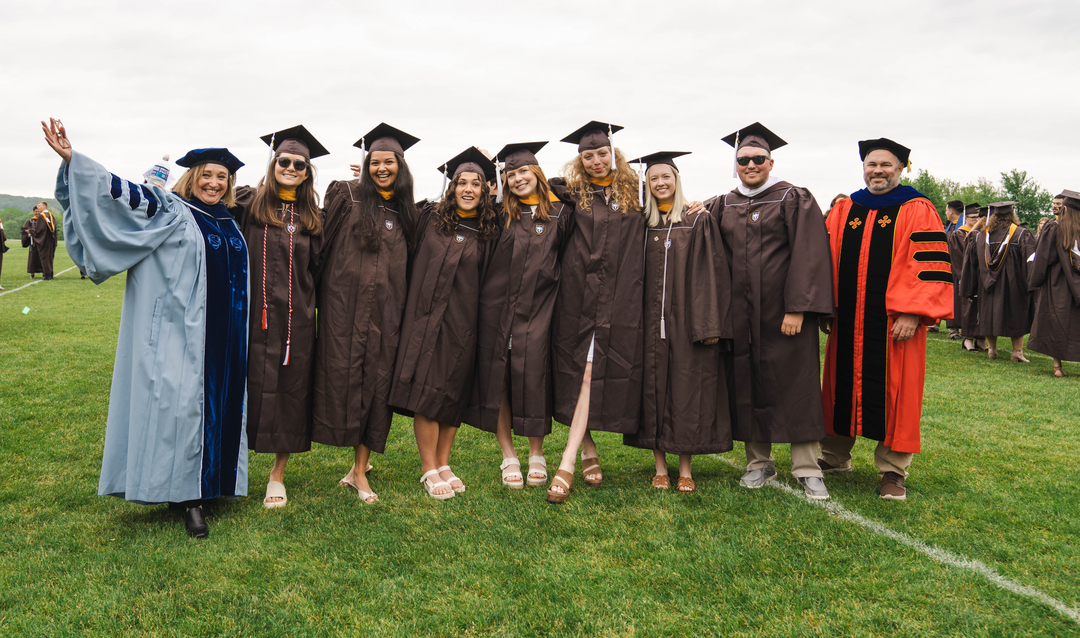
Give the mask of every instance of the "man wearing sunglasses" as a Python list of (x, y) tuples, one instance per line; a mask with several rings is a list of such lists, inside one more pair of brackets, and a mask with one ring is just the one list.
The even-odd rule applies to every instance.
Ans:
[(730, 394), (736, 404), (737, 417), (733, 426), (733, 439), (745, 442), (747, 469), (739, 484), (748, 488), (759, 488), (777, 477), (771, 444), (788, 443), (791, 447), (791, 473), (801, 483), (808, 498), (823, 500), (830, 498), (816, 460), (819, 442), (826, 433), (820, 393), (819, 343), (815, 322), (818, 317), (831, 316), (834, 308), (829, 247), (822, 213), (813, 196), (806, 190), (770, 176), (774, 163), (770, 153), (787, 143), (757, 122), (723, 138), (736, 149), (735, 172), (741, 183), (734, 190), (707, 203), (714, 218), (718, 218), (731, 278), (734, 375), (729, 375), (736, 387)]
[(953, 316), (953, 280), (946, 236), (936, 208), (926, 197), (910, 186), (899, 184), (903, 169), (908, 165), (909, 149), (887, 138), (858, 142), (866, 187), (833, 208), (826, 223), (830, 234), (836, 307), (835, 320), (821, 322), (822, 331), (829, 333), (822, 390), (828, 436), (822, 443), (820, 466), (827, 473), (851, 471), (851, 450), (858, 435), (877, 441), (875, 460), (881, 481), (879, 497), (889, 500), (906, 500), (905, 478), (914, 453), (920, 450), (920, 425), (926, 358), (926, 327)]

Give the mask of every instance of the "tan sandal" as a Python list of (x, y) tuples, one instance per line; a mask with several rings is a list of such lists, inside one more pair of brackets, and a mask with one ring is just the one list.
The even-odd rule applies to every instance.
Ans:
[(695, 483), (691, 477), (679, 477), (676, 486), (676, 491), (684, 493), (692, 493), (695, 491), (696, 487)]
[[(582, 473), (585, 484), (591, 487), (597, 487), (601, 486), (603, 478), (600, 470), (600, 466), (598, 461), (598, 457), (586, 458), (582, 457)], [(592, 474), (601, 475), (597, 478), (593, 479), (587, 478)]]
[(500, 466), (502, 483), (510, 489), (522, 489), (524, 486), (524, 481), (522, 476), (520, 462), (516, 457), (504, 458)]
[[(542, 456), (529, 456), (529, 466), (527, 480), (527, 485), (531, 487), (537, 487), (546, 485), (548, 478), (546, 459)], [(541, 476), (533, 477), (534, 473)]]
[(1054, 364), (1054, 368), (1053, 375), (1056, 377), (1061, 378), (1069, 376), (1063, 369), (1061, 361)]
[[(556, 474), (547, 492), (547, 502), (557, 504), (563, 503), (568, 499), (573, 479), (573, 474), (564, 470), (559, 469)], [(564, 491), (555, 491), (554, 488), (558, 482)]]
[(656, 474), (651, 481), (651, 486), (658, 489), (665, 490), (669, 489), (670, 485), (670, 477), (667, 475)]

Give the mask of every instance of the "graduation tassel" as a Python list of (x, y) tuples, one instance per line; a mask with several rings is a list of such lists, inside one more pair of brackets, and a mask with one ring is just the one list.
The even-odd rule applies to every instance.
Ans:
[(271, 135), (271, 139), (269, 145), (270, 148), (268, 161), (267, 166), (268, 169), (273, 162), (275, 154), (275, 150), (274, 148), (276, 133)]
[(501, 174), (500, 165), (496, 156), (495, 161), (497, 188), (497, 192), (496, 203), (501, 203), (503, 200), (503, 183)]
[(361, 152), (362, 152), (360, 165), (361, 165), (363, 171), (367, 170), (366, 163), (366, 158), (368, 154), (365, 147), (366, 145), (365, 138), (361, 138), (360, 145)]
[(266, 331), (267, 327), (267, 308), (265, 302), (262, 311), (262, 317), (261, 328)]
[(735, 145), (735, 156), (733, 162), (733, 169), (732, 178), (738, 178), (737, 168), (738, 164), (738, 156), (739, 136), (739, 132), (737, 132), (734, 147)]
[(444, 177), (442, 185), (442, 190), (439, 197), (439, 201), (443, 198), (446, 192), (448, 184), (448, 164), (444, 164), (443, 173)]
[(660, 335), (661, 339), (666, 339), (666, 336), (665, 321), (664, 317), (661, 317), (660, 324)]
[(639, 180), (639, 203), (641, 207), (645, 206), (644, 174), (641, 170), (641, 165), (639, 164), (638, 174)]
[(615, 147), (613, 143), (613, 134), (611, 125), (609, 123), (609, 143), (611, 154), (611, 171), (615, 172), (617, 167), (616, 164), (616, 160)]

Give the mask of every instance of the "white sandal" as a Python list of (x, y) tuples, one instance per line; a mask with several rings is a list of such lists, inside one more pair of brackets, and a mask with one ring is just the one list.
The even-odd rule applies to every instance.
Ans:
[(449, 465), (445, 465), (436, 469), (440, 474), (443, 472), (451, 472), (451, 477), (445, 481), (449, 484), (449, 483), (455, 480), (462, 484), (460, 488), (451, 486), (452, 490), (457, 493), (463, 493), (467, 490), (462, 479), (454, 475)]
[[(441, 480), (437, 481), (432, 481), (431, 476), (439, 477), (439, 470), (432, 470), (425, 473), (420, 479), (421, 484), (422, 484), (430, 497), (439, 500), (445, 500), (454, 497), (455, 493), (449, 483)], [(452, 490), (449, 493), (439, 494), (434, 493), (434, 489), (444, 485)]]
[(339, 485), (345, 486), (356, 490), (361, 501), (367, 504), (372, 504), (378, 501), (378, 495), (375, 493), (369, 493), (362, 490), (350, 479), (351, 473), (346, 475), (339, 481)]
[[(524, 486), (524, 481), (522, 476), (520, 462), (516, 457), (504, 458), (500, 466), (502, 473), (502, 483), (511, 489), (522, 489)], [(516, 480), (510, 478), (516, 476)]]
[[(548, 478), (546, 460), (544, 456), (529, 456), (529, 467), (527, 483), (530, 487), (535, 487), (547, 485)], [(543, 478), (534, 478), (532, 474), (543, 472)], [(534, 469), (533, 465), (539, 465), (541, 469)]]
[[(284, 507), (287, 503), (287, 498), (285, 486), (280, 481), (269, 481), (263, 503), (265, 508), (270, 509)], [(280, 501), (273, 501), (266, 500), (275, 497), (281, 497)]]

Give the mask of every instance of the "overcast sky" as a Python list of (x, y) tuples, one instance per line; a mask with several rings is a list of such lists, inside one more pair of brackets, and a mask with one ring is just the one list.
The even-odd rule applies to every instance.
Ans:
[(38, 121), (51, 115), (63, 119), (74, 146), (121, 176), (136, 179), (165, 152), (176, 159), (192, 147), (227, 146), (246, 163), (238, 182), (255, 184), (264, 170), (268, 150), (257, 137), (302, 122), (333, 154), (317, 160), (320, 193), (332, 180), (350, 177), (347, 166), (361, 157), (351, 144), (382, 120), (422, 138), (405, 156), (416, 178), (417, 198), (436, 195), (442, 183), (436, 167), (471, 144), (495, 151), (508, 142), (552, 140), (537, 156), (548, 176), (556, 176), (577, 148), (557, 141), (591, 119), (624, 125), (614, 142), (630, 157), (660, 150), (694, 151), (679, 162), (687, 195), (698, 200), (733, 189), (731, 150), (720, 137), (759, 120), (790, 143), (775, 153), (775, 176), (811, 189), (824, 207), (834, 194), (863, 188), (856, 141), (886, 136), (912, 148), (913, 166), (964, 183), (1021, 167), (1052, 192), (1080, 188), (1076, 159), (1080, 138), (1077, 116), (1080, 3), (1068, 1), (754, 2), (532, 0), (469, 3), (394, 1), (69, 2), (38, 0), (0, 3), (4, 40), (0, 129), (5, 140), (0, 192), (28, 196), (52, 195), (58, 159), (43, 141)]

